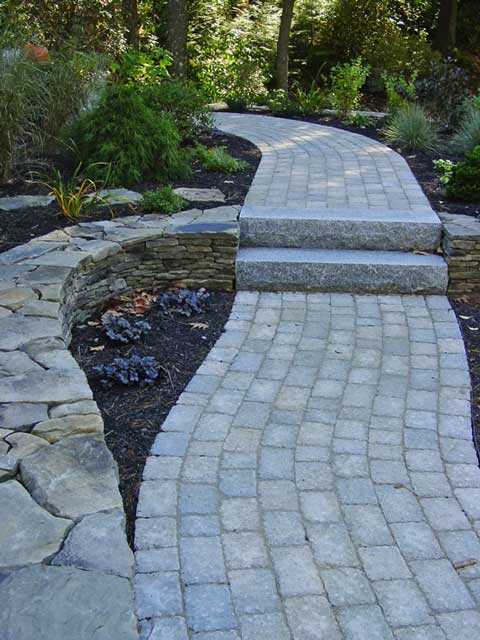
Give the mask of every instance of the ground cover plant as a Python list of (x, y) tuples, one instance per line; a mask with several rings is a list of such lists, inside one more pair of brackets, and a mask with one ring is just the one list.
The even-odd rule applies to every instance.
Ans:
[(171, 186), (167, 186), (153, 191), (146, 191), (143, 195), (142, 206), (142, 210), (146, 212), (156, 212), (170, 215), (178, 212), (185, 208), (187, 204), (187, 201), (179, 195), (175, 193)]

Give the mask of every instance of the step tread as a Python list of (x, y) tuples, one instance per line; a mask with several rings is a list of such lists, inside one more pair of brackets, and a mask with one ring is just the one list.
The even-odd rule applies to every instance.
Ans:
[(342, 249), (287, 248), (255, 247), (246, 247), (239, 250), (237, 258), (237, 262), (292, 263), (345, 264), (384, 265), (439, 267), (447, 265), (442, 256), (431, 254), (426, 255), (407, 252), (393, 251), (377, 251)]
[(308, 208), (294, 207), (276, 207), (245, 205), (241, 210), (240, 221), (257, 220), (261, 219), (270, 220), (303, 220), (324, 222), (331, 221), (377, 222), (407, 223), (411, 224), (419, 223), (440, 226), (441, 222), (436, 213), (429, 207), (421, 207), (417, 210), (394, 209), (390, 210), (382, 208), (378, 209), (359, 208), (355, 209)]

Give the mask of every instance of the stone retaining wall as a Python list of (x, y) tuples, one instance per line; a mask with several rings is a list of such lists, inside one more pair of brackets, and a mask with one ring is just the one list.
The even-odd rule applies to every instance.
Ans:
[(123, 505), (118, 488), (118, 469), (103, 439), (103, 421), (84, 374), (68, 350), (71, 327), (111, 297), (137, 288), (179, 286), (232, 289), (238, 240), (237, 207), (222, 207), (205, 211), (194, 210), (166, 218), (151, 215), (84, 224), (51, 233), (0, 255), (0, 625), (2, 640), (111, 640), (135, 640), (138, 636), (132, 585), (134, 561), (125, 537)]
[(443, 223), (443, 235), (442, 246), (445, 259), (448, 263), (449, 277), (448, 295), (453, 297), (471, 294), (480, 294), (480, 220), (470, 216), (441, 213), (439, 215)]

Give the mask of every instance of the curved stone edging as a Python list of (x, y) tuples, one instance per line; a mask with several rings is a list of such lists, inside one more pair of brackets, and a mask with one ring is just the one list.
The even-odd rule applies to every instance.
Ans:
[(4, 640), (91, 640), (93, 633), (98, 640), (132, 640), (138, 637), (132, 587), (133, 557), (125, 538), (123, 506), (118, 489), (117, 467), (103, 440), (103, 422), (85, 376), (68, 350), (71, 325), (85, 318), (108, 298), (138, 288), (161, 286), (184, 286), (232, 289), (234, 278), (234, 263), (238, 241), (237, 207), (221, 207), (204, 211), (190, 210), (169, 218), (152, 215), (83, 224), (56, 231), (0, 255), (0, 510), (2, 514), (0, 533), (0, 626)]

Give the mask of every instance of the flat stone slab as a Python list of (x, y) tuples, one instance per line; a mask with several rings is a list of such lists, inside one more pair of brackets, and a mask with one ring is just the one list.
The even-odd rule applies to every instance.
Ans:
[(133, 594), (128, 580), (94, 571), (85, 571), (74, 568), (42, 566), (38, 565), (14, 573), (0, 584), (0, 627), (2, 631), (2, 640), (82, 640), (138, 640), (135, 617), (133, 613)]
[(135, 203), (141, 202), (143, 198), (143, 194), (128, 189), (122, 188), (113, 188), (111, 189), (105, 189), (98, 192), (98, 195), (106, 200), (106, 204), (111, 205)]
[(59, 550), (68, 531), (74, 525), (71, 520), (55, 517), (37, 504), (23, 486), (17, 481), (11, 480), (0, 484), (0, 510), (2, 514), (0, 530), (0, 572), (39, 563), (47, 559)]
[[(118, 488), (117, 467), (103, 440), (97, 436), (82, 435), (68, 437), (54, 445), (42, 448), (21, 461), (21, 474), (26, 487), (37, 502), (56, 515), (78, 520), (84, 516), (100, 511), (122, 509), (122, 503)], [(57, 478), (62, 478), (61, 484)]]
[(134, 561), (133, 554), (125, 539), (125, 517), (122, 511), (116, 511), (109, 513), (100, 513), (84, 517), (82, 521), (75, 526), (69, 534), (62, 548), (53, 561), (53, 565), (64, 566), (71, 566), (87, 570), (97, 570), (107, 573), (128, 578), (132, 577), (134, 570)]
[(53, 196), (37, 195), (32, 196), (30, 195), (20, 195), (22, 196), (2, 197), (0, 199), (0, 209), (4, 211), (14, 211), (25, 208), (38, 207), (42, 207), (47, 206), (52, 203), (54, 199)]
[(226, 202), (226, 197), (218, 188), (192, 188), (180, 187), (173, 190), (178, 195), (191, 202)]

